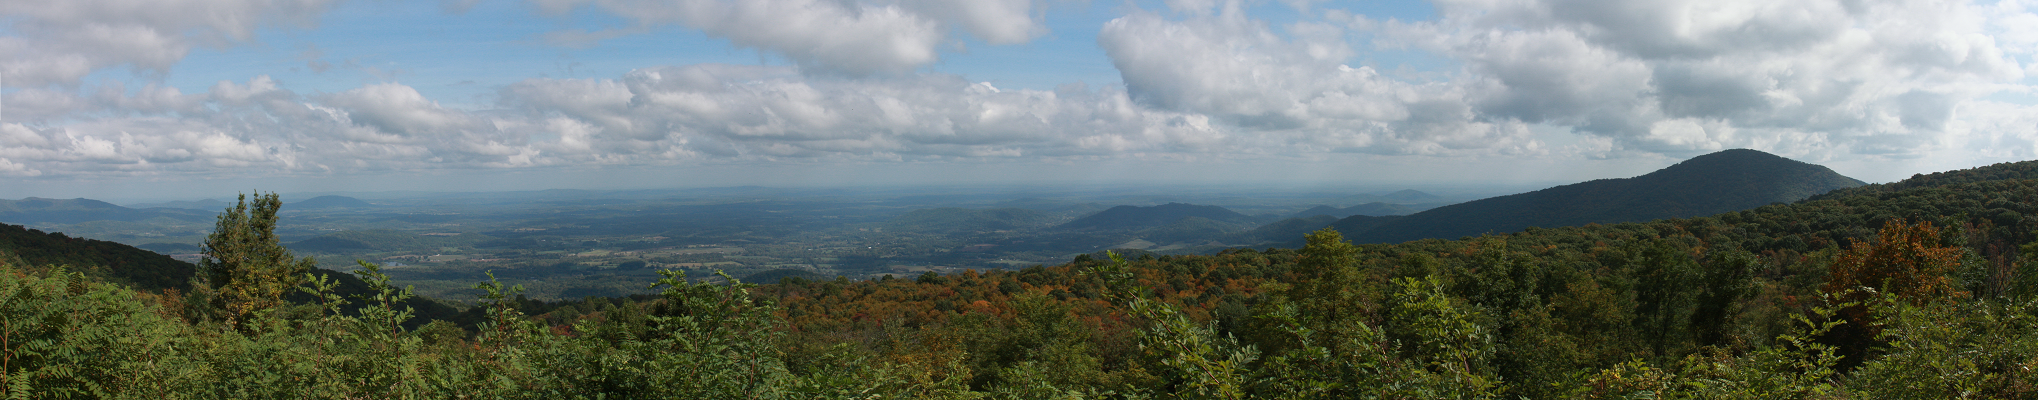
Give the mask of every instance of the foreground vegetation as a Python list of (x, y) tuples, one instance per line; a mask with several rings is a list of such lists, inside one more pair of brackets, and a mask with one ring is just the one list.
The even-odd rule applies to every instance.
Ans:
[[(1303, 249), (1234, 250), (1211, 256), (1086, 256), (1061, 266), (861, 281), (788, 279), (760, 287), (725, 276), (701, 280), (666, 271), (657, 296), (537, 303), (515, 301), (518, 288), (482, 281), (482, 323), (413, 322), (406, 297), (374, 263), (360, 263), (357, 274), (369, 289), (351, 297), (337, 293), (332, 280), (289, 267), (303, 263), (286, 255), (247, 265), (209, 264), (191, 291), (139, 289), (95, 279), (69, 268), (12, 264), (0, 270), (0, 389), (13, 398), (1443, 398), (2033, 398), (2038, 389), (2038, 219), (2038, 162), (1921, 176), (1901, 183), (1842, 190), (1801, 202), (1691, 219), (1533, 230), (1508, 235), (1353, 246), (1331, 229), (1311, 234)], [(217, 260), (245, 260), (228, 250), (241, 247), (211, 245)], [(309, 301), (289, 302), (274, 287), (306, 294)], [(249, 250), (270, 245), (258, 235), (246, 235)]]

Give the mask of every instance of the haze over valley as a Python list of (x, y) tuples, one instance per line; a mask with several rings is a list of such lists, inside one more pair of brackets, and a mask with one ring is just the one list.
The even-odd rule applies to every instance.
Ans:
[[(641, 293), (663, 267), (695, 271), (697, 277), (714, 270), (772, 281), (783, 276), (870, 278), (1053, 265), (1080, 254), (1109, 250), (1197, 255), (1234, 247), (1281, 246), (1328, 223), (1305, 224), (1270, 234), (1266, 228), (1313, 218), (1404, 214), (1491, 195), (1472, 188), (1428, 188), (1440, 195), (1411, 189), (1331, 192), (1213, 186), (1146, 187), (1092, 187), (942, 187), (799, 189), (752, 187), (617, 191), (560, 190), (483, 193), (364, 193), (343, 195), (285, 195), (277, 235), (296, 253), (314, 256), (327, 268), (345, 269), (357, 259), (385, 264), (394, 277), (436, 298), (472, 298), (471, 285), (489, 270), (506, 281), (525, 284), (537, 298), (573, 298)], [(218, 212), (232, 203), (217, 198), (117, 205), (88, 199), (32, 199), (0, 200), (0, 222), (127, 244), (194, 262)]]
[[(382, 263), (395, 278), (434, 298), (473, 298), (472, 283), (493, 275), (527, 287), (536, 299), (565, 299), (643, 294), (661, 269), (691, 270), (696, 277), (719, 271), (766, 284), (788, 277), (864, 280), (1060, 264), (1082, 254), (1208, 255), (1234, 248), (1297, 248), (1307, 233), (1330, 227), (1361, 243), (1392, 243), (1429, 238), (1446, 239), (1556, 227), (1702, 216), (1797, 200), (1862, 183), (1824, 168), (1750, 150), (1732, 150), (1699, 157), (1641, 177), (1587, 182), (1520, 193), (1480, 193), (1477, 188), (1430, 188), (1444, 195), (1412, 189), (1332, 192), (1230, 187), (930, 187), (801, 189), (749, 187), (619, 191), (558, 190), (485, 193), (374, 193), (285, 197), (276, 234), (292, 252), (316, 257), (324, 267), (343, 271), (359, 260)], [(209, 199), (118, 205), (87, 199), (28, 199), (0, 202), (0, 221), (82, 237), (115, 241), (196, 263), (216, 212), (230, 203)]]

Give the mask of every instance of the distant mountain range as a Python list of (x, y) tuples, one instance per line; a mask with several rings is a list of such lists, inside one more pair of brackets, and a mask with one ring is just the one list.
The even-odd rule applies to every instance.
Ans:
[(300, 209), (320, 209), (343, 208), (373, 208), (375, 205), (359, 199), (345, 196), (327, 195), (284, 204), (285, 209), (295, 208)]
[(160, 217), (194, 221), (213, 219), (217, 211), (209, 213), (192, 210), (164, 208), (134, 209), (96, 200), (86, 199), (53, 199), (30, 197), (22, 200), (0, 200), (0, 222), (19, 224), (58, 223), (74, 223), (90, 221), (137, 221)]
[(1470, 235), (1514, 232), (1530, 227), (1555, 227), (1602, 223), (1634, 222), (1709, 215), (1772, 204), (1793, 202), (1830, 191), (1865, 185), (1862, 181), (1843, 176), (1823, 166), (1809, 164), (1753, 150), (1735, 149), (1700, 156), (1654, 172), (1634, 178), (1598, 180), (1445, 206), (1402, 217), (1381, 220), (1377, 217), (1353, 216), (1331, 224), (1355, 243), (1393, 243), (1426, 238), (1453, 239)]
[(1362, 194), (1349, 196), (1338, 200), (1338, 203), (1347, 204), (1372, 203), (1407, 204), (1435, 203), (1445, 201), (1444, 197), (1412, 189), (1406, 189), (1388, 193)]
[(166, 208), (200, 210), (218, 212), (233, 205), (233, 203), (215, 199), (205, 199), (196, 201), (173, 201), (158, 203), (145, 203), (131, 204), (127, 207), (135, 209)]
[(1072, 230), (1116, 229), (1138, 229), (1158, 227), (1178, 222), (1191, 217), (1205, 219), (1220, 223), (1243, 224), (1256, 224), (1258, 219), (1218, 206), (1177, 203), (1170, 203), (1156, 206), (1140, 206), (1120, 205), (1058, 226), (1059, 229)]
[[(19, 224), (31, 224), (54, 223), (64, 224), (94, 221), (139, 221), (160, 217), (188, 221), (205, 221), (214, 219), (225, 208), (231, 207), (234, 203), (211, 199), (196, 201), (177, 201), (158, 203), (135, 204), (135, 207), (125, 207), (102, 201), (82, 198), (72, 199), (54, 199), (30, 197), (20, 200), (0, 200), (0, 222)], [(284, 210), (299, 209), (371, 208), (378, 206), (355, 198), (340, 196), (321, 196), (301, 201), (285, 204)]]
[(1340, 218), (1356, 215), (1377, 216), (1412, 214), (1421, 210), (1407, 205), (1376, 202), (1342, 208), (1338, 208), (1325, 205), (1318, 206), (1290, 215), (1291, 218), (1304, 218), (1322, 215)]

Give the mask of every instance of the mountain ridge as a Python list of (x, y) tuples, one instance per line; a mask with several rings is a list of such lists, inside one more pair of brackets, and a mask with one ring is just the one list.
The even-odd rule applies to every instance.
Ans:
[(30, 197), (20, 200), (0, 200), (0, 222), (19, 224), (58, 223), (73, 223), (104, 220), (121, 221), (137, 221), (160, 217), (191, 221), (201, 221), (211, 218), (201, 212), (190, 210), (166, 208), (134, 209), (102, 201), (82, 198), (58, 199)]
[(1601, 223), (1638, 222), (1659, 219), (1703, 216), (1747, 209), (1775, 203), (1793, 202), (1835, 190), (1862, 186), (1866, 183), (1838, 174), (1831, 169), (1754, 150), (1734, 149), (1698, 156), (1638, 177), (1595, 180), (1445, 206), (1374, 224), (1345, 223), (1356, 230), (1339, 230), (1356, 243), (1391, 243), (1430, 238), (1452, 239), (1471, 235), (1514, 232), (1530, 227), (1546, 228)]

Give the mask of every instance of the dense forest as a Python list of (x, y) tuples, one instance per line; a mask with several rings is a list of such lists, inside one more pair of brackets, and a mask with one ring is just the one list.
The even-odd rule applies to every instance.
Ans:
[(136, 285), (78, 271), (125, 267), (27, 257), (23, 246), (10, 247), (0, 274), (1, 395), (36, 398), (950, 398), (963, 399), (1226, 398), (2038, 398), (2038, 161), (1917, 176), (1901, 182), (1836, 190), (1807, 200), (1692, 218), (1550, 228), (1464, 239), (1354, 245), (1331, 228), (1310, 233), (1300, 249), (1235, 249), (1205, 256), (1085, 255), (1058, 266), (860, 280), (788, 277), (761, 285), (668, 271), (659, 295), (546, 303), (517, 299), (518, 288), (484, 281), (471, 320), (419, 318), (410, 295), (370, 263), (360, 263), (358, 290), (342, 291), (328, 275), (309, 274), (261, 232), (265, 217), (273, 227), (273, 203), (223, 215), (207, 261), (184, 290)]

